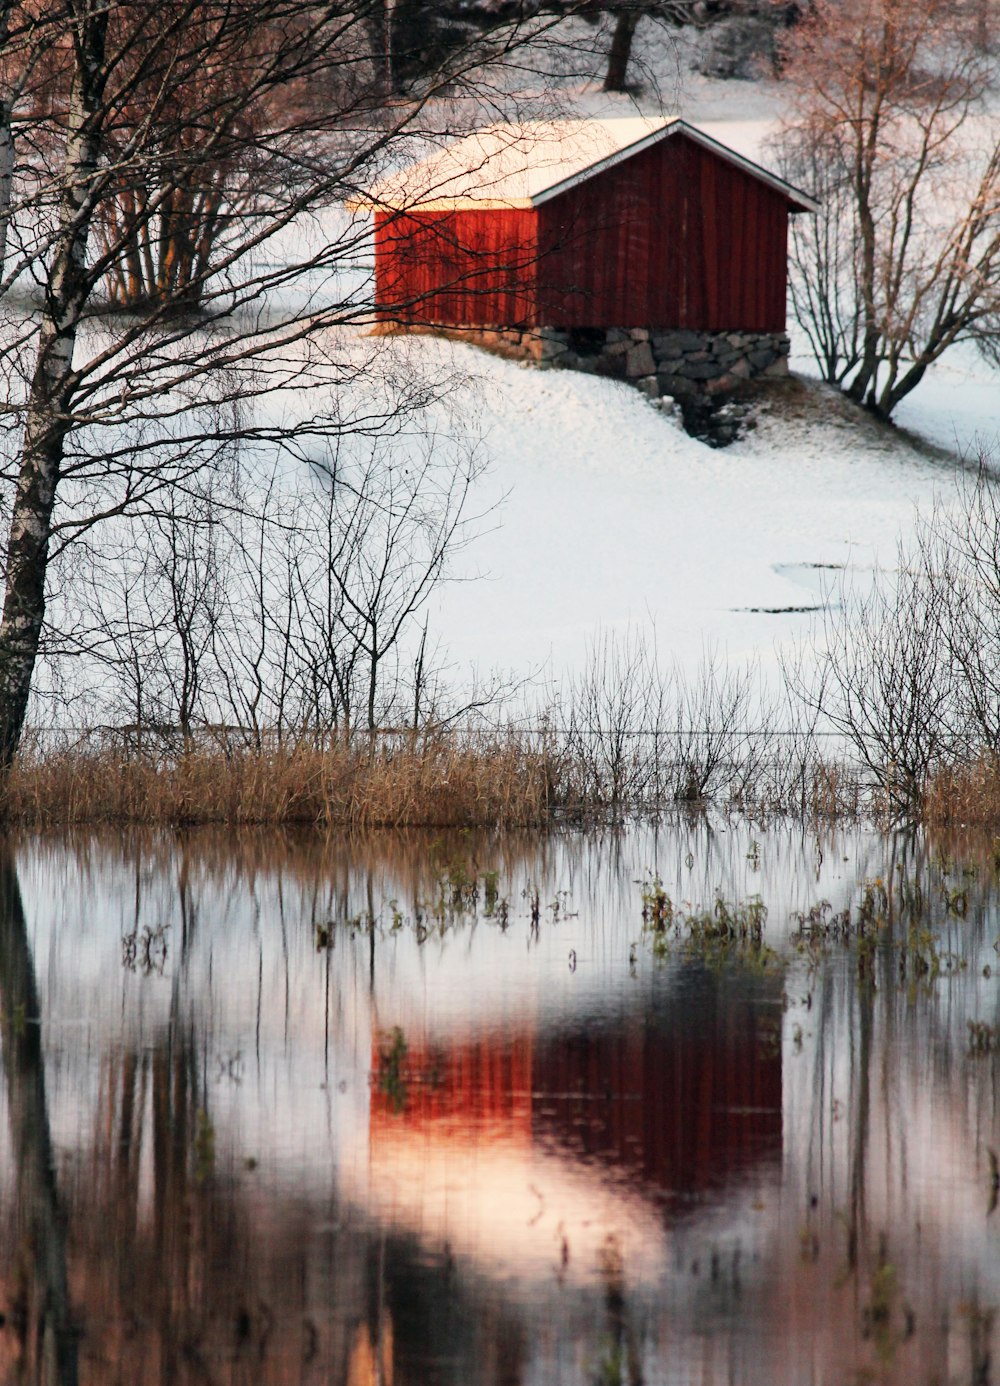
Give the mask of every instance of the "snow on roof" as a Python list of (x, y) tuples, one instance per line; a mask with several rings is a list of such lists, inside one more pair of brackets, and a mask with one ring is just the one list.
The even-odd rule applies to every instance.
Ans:
[(642, 117), (595, 119), (569, 119), (495, 124), (476, 131), (425, 159), (376, 183), (354, 206), (390, 210), (533, 208), (671, 135), (681, 132), (785, 194), (796, 210), (817, 210), (817, 204), (808, 196), (679, 117), (655, 119)]

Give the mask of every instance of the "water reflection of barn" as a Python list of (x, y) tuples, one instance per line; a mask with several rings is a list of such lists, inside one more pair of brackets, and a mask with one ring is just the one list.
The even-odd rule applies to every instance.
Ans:
[(670, 994), (649, 994), (642, 1005), (623, 1002), (619, 1008), (516, 1031), (489, 1030), (455, 1039), (419, 1040), (381, 1034), (372, 1063), (377, 1075), (371, 1106), (371, 1142), (417, 1129), (476, 1145), (494, 1139), (544, 1146), (575, 1160), (595, 1164), (640, 1179), (644, 1192), (671, 1203), (726, 1185), (760, 1160), (780, 1154), (782, 1130), (780, 1031), (780, 981), (732, 970), (716, 971), (690, 966)]

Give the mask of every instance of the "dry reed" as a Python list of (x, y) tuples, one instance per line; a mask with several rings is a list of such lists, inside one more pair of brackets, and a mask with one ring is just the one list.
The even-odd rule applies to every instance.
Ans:
[[(613, 732), (602, 736), (528, 732), (507, 728), (486, 735), (460, 732), (394, 733), (323, 745), (305, 739), (257, 751), (213, 741), (157, 752), (118, 741), (51, 749), (30, 741), (17, 760), (8, 784), (4, 807), (8, 823), (36, 827), (102, 823), (164, 825), (307, 825), (325, 827), (534, 827), (559, 819), (584, 825), (711, 802), (721, 809), (760, 818), (794, 815), (818, 822), (861, 813), (864, 796), (858, 772), (836, 760), (822, 758), (810, 737), (761, 735), (735, 745), (726, 759), (715, 758), (708, 776), (690, 735), (682, 746), (676, 733), (625, 737), (626, 752), (607, 770), (617, 740)], [(692, 778), (705, 788), (696, 795), (688, 791)]]
[(303, 824), (364, 827), (399, 826), (529, 826), (545, 822), (550, 814), (551, 769), (546, 753), (530, 749), (513, 736), (470, 747), (446, 737), (421, 737), (404, 744), (384, 744), (371, 751), (367, 741), (321, 749), (303, 744), (264, 752), (200, 749), (158, 761), (108, 750), (72, 750), (21, 755), (8, 783), (5, 806), (7, 822), (34, 826), (92, 823), (195, 824)]
[(971, 763), (940, 770), (930, 776), (923, 790), (921, 816), (926, 824), (939, 827), (961, 825), (996, 828), (1000, 823), (1000, 763), (995, 758), (987, 756)]

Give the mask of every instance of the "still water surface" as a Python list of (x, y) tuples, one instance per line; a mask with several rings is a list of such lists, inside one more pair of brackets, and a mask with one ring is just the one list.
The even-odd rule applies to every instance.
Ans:
[[(527, 841), (419, 836), (351, 840), (205, 834), (181, 838), (19, 839), (0, 850), (0, 980), (4, 1083), (0, 1157), (0, 1379), (38, 1383), (342, 1383), (346, 1386), (531, 1386), (684, 1383), (1000, 1382), (1000, 1264), (997, 952), (1000, 910), (993, 856), (856, 830), (829, 835), (701, 821), (616, 835)], [(720, 893), (733, 920), (761, 920), (754, 896), (768, 909), (761, 936), (718, 940)], [(648, 918), (657, 874), (670, 901), (659, 929)], [(705, 909), (713, 922), (694, 937), (687, 917)]]

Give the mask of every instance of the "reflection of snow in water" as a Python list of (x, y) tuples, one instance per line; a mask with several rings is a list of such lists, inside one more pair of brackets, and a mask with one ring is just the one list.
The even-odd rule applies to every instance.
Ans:
[[(511, 906), (507, 931), (478, 911), (418, 944), (411, 923), (392, 931), (388, 901), (396, 900), (406, 920), (434, 888), (426, 845), (398, 858), (339, 843), (251, 863), (200, 856), (199, 850), (77, 854), (34, 842), (22, 846), (22, 877), (44, 1009), (48, 1091), (60, 1168), (77, 1168), (101, 1122), (109, 1071), (121, 1055), (159, 1055), (168, 1035), (187, 1037), (222, 1169), (235, 1170), (233, 1187), (274, 1207), (304, 1209), (317, 1238), (346, 1225), (447, 1269), (473, 1297), (497, 1298), (540, 1332), (532, 1360), (550, 1365), (566, 1343), (594, 1342), (619, 1286), (629, 1315), (643, 1317), (647, 1380), (688, 1381), (714, 1340), (710, 1380), (800, 1382), (802, 1362), (861, 1361), (868, 1349), (858, 1323), (884, 1237), (919, 1343), (936, 1343), (937, 1307), (1000, 1294), (989, 1203), (988, 1147), (997, 1145), (989, 1060), (966, 1058), (966, 1019), (993, 1016), (996, 984), (982, 974), (997, 932), (995, 902), (960, 919), (933, 921), (943, 949), (964, 953), (970, 967), (932, 985), (900, 988), (893, 952), (867, 995), (851, 957), (790, 952), (791, 914), (826, 898), (837, 911), (854, 900), (863, 877), (893, 877), (892, 851), (912, 870), (912, 844), (884, 842), (860, 830), (830, 834), (706, 821), (594, 840), (564, 837), (517, 851), (486, 840), (456, 840), (481, 871), (498, 865)], [(766, 938), (785, 960), (740, 993), (675, 949), (658, 965), (640, 934), (640, 881), (655, 870), (674, 900), (697, 908), (759, 892), (770, 907)], [(777, 1140), (734, 1144), (732, 1122), (756, 1100), (745, 1091), (730, 1030), (758, 1071), (777, 1066)], [(169, 924), (170, 951), (162, 978), (122, 968), (121, 937), (136, 922)], [(411, 1091), (397, 1114), (379, 1069), (384, 1043), (399, 1029), (414, 1066)], [(707, 1142), (651, 1164), (641, 1146), (670, 1128), (671, 1101), (682, 1133), (705, 1128)], [(547, 908), (535, 937), (522, 893), (533, 882), (546, 903), (570, 891), (558, 918)], [(530, 1050), (531, 1066), (514, 1075), (499, 1071), (515, 1040)], [(315, 920), (338, 919), (333, 950), (316, 950)], [(370, 902), (384, 923), (377, 934), (350, 924)], [(157, 1177), (149, 1140), (141, 1178), (145, 1203)], [(856, 1219), (856, 1271), (844, 1279), (850, 1220)], [(438, 1061), (472, 1077), (465, 1109), (462, 1084), (442, 1077)], [(496, 1103), (485, 1102), (479, 1064), (492, 1066)], [(604, 1088), (617, 1065), (624, 1077), (612, 1102)], [(749, 1122), (752, 1141), (770, 1128)], [(0, 1173), (9, 1189), (10, 1151)]]
[(342, 1183), (343, 1192), (386, 1226), (412, 1232), (432, 1251), (448, 1247), (455, 1256), (472, 1258), (479, 1270), (509, 1281), (592, 1281), (599, 1276), (610, 1246), (616, 1247), (629, 1285), (661, 1276), (668, 1262), (666, 1232), (640, 1194), (614, 1183), (607, 1174), (533, 1147), (530, 1140), (491, 1140), (481, 1146), (465, 1133), (452, 1141), (446, 1134), (428, 1130), (414, 1135), (401, 1124), (396, 1131), (383, 1131), (371, 1152), (366, 1181), (355, 1185), (350, 1175)]

